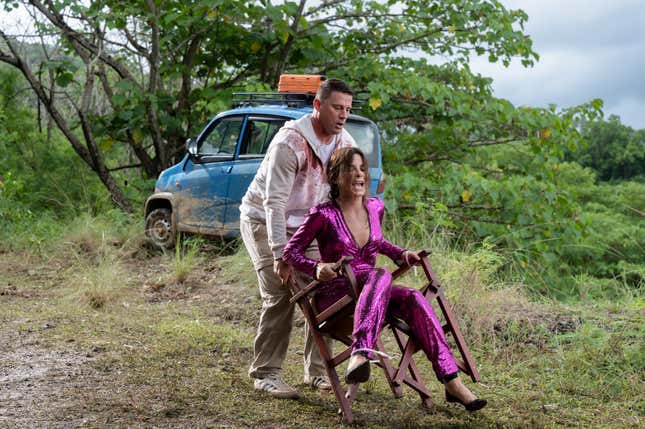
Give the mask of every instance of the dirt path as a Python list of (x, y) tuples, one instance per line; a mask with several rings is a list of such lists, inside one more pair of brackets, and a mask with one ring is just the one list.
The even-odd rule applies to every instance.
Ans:
[[(0, 252), (0, 428), (63, 428), (146, 427), (188, 428), (197, 427), (233, 427), (208, 410), (196, 412), (190, 404), (174, 405), (172, 390), (183, 369), (196, 365), (187, 362), (165, 375), (152, 368), (149, 374), (145, 373), (145, 350), (164, 347), (157, 342), (159, 333), (143, 330), (153, 326), (135, 319), (141, 314), (183, 321), (200, 311), (208, 321), (219, 320), (229, 323), (255, 323), (256, 305), (248, 306), (250, 297), (237, 293), (235, 284), (218, 284), (217, 266), (209, 259), (194, 269), (184, 283), (178, 284), (168, 280), (166, 269), (159, 255), (124, 258), (126, 288), (119, 297), (119, 302), (106, 309), (92, 309), (81, 302), (69, 312), (69, 296), (79, 275), (77, 267), (65, 262), (33, 260), (27, 256)], [(237, 362), (230, 363), (220, 358), (218, 364), (229, 368), (239, 366)], [(196, 359), (204, 361), (208, 353), (201, 353)], [(99, 326), (96, 332), (88, 333), (93, 324)], [(163, 313), (168, 306), (174, 308), (170, 314)]]
[[(8, 338), (5, 325), (2, 341), (5, 345), (0, 362), (0, 427), (45, 427), (49, 428), (78, 427), (86, 426), (90, 420), (77, 412), (71, 412), (78, 404), (71, 404), (65, 393), (72, 390), (88, 389), (90, 373), (87, 363), (92, 358), (90, 353), (84, 353), (71, 349), (53, 350), (42, 347), (35, 334), (17, 335)], [(11, 347), (8, 351), (6, 345)]]

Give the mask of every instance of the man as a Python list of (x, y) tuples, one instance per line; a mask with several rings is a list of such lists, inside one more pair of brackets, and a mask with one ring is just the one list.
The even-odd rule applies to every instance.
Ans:
[[(254, 380), (254, 388), (280, 398), (299, 398), (298, 391), (282, 380), (281, 369), (287, 351), (292, 324), (294, 306), (289, 302), (290, 296), (288, 282), (297, 281), (306, 284), (310, 279), (294, 272), (292, 268), (281, 259), (282, 251), (290, 237), (300, 225), (309, 209), (328, 198), (329, 187), (327, 183), (325, 169), (332, 152), (337, 148), (357, 145), (344, 127), (352, 106), (353, 92), (342, 80), (328, 78), (318, 89), (313, 104), (313, 112), (297, 120), (287, 122), (279, 131), (272, 141), (254, 179), (242, 200), (240, 226), (242, 238), (255, 268), (263, 303), (254, 346), (254, 359), (248, 373)], [(325, 367), (307, 327), (305, 327), (304, 380), (314, 388), (329, 390), (331, 386), (326, 376)], [(318, 259), (317, 249), (313, 247), (308, 250), (308, 256)]]

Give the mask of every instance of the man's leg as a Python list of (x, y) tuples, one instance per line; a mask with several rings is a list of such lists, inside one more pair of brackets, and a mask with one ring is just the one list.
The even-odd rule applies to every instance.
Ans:
[(287, 287), (283, 286), (278, 276), (273, 272), (272, 257), (268, 245), (265, 225), (242, 220), (240, 224), (241, 234), (246, 247), (256, 269), (259, 289), (263, 304), (254, 344), (254, 359), (249, 370), (249, 375), (255, 379), (254, 386), (256, 390), (266, 391), (276, 397), (289, 398), (298, 398), (298, 392), (281, 379), (281, 368), (287, 351), (292, 324), (293, 314), (293, 305), (289, 303), (290, 293)]
[(257, 271), (260, 292), (262, 300), (262, 308), (254, 344), (254, 360), (249, 371), (250, 377), (261, 378), (271, 373), (275, 373), (280, 371), (287, 352), (292, 325), (294, 307), (289, 301), (291, 295), (287, 287), (282, 285), (280, 279), (273, 271), (273, 266), (268, 266)]

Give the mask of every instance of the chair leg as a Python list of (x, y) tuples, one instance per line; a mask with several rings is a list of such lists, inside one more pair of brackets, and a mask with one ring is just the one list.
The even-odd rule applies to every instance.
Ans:
[(325, 365), (325, 367), (332, 389), (340, 407), (339, 411), (342, 415), (343, 423), (349, 424), (353, 424), (353, 416), (351, 406), (351, 401), (346, 397), (346, 393), (341, 384), (333, 362), (333, 356), (322, 335), (317, 330), (313, 329), (310, 323), (310, 330), (317, 345)]
[(464, 372), (470, 376), (473, 382), (479, 382), (481, 378), (472, 358), (468, 347), (457, 322), (456, 317), (445, 297), (442, 290), (438, 290), (437, 300), (449, 328), (464, 362), (465, 370)]
[(350, 395), (351, 390), (347, 394), (342, 387), (339, 380), (336, 371), (332, 366), (331, 370), (328, 366), (327, 372), (335, 395), (339, 405), (339, 412), (342, 416), (343, 423), (348, 424), (353, 424), (353, 415), (351, 405), (351, 401), (352, 399)]
[(468, 348), (461, 332), (455, 315), (447, 301), (440, 283), (436, 275), (432, 269), (426, 255), (421, 260), (421, 265), (427, 278), (430, 282), (424, 289), (424, 294), (429, 302), (436, 299), (445, 318), (450, 332), (455, 340), (457, 346), (464, 361), (465, 371), (471, 378), (475, 382), (479, 382), (481, 378), (477, 370)]
[(355, 383), (357, 384), (353, 384), (349, 385), (349, 388), (346, 396), (351, 406), (351, 404), (356, 397), (359, 389), (360, 383)]
[[(379, 365), (383, 368), (385, 375), (387, 381), (390, 387), (395, 398), (399, 398), (403, 396), (402, 388), (401, 387), (401, 383), (395, 381), (396, 374), (396, 370), (394, 368), (390, 359), (382, 356), (378, 354)], [(379, 337), (376, 342), (376, 348), (378, 351), (385, 352), (384, 345)]]
[(415, 382), (412, 383), (406, 376), (405, 382), (419, 394), (422, 404), (425, 408), (430, 410), (434, 408), (434, 406), (430, 393), (427, 389), (425, 384), (422, 380), (420, 373), (417, 368), (414, 360), (411, 359), (408, 367), (410, 374), (411, 379)]
[(427, 409), (433, 409), (434, 405), (430, 393), (422, 379), (419, 371), (413, 358), (413, 355), (418, 349), (411, 338), (405, 338), (405, 334), (392, 325), (392, 331), (402, 353), (401, 359), (393, 381), (396, 384), (401, 385), (401, 383), (405, 383), (419, 394), (422, 405)]

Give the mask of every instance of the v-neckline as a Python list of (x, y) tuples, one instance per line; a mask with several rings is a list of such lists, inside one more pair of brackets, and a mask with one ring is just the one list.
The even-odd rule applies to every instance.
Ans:
[(335, 199), (334, 202), (341, 216), (342, 221), (344, 226), (351, 237), (354, 243), (360, 252), (371, 240), (371, 223), (370, 216), (369, 212), (366, 207), (363, 207), (367, 215), (368, 233), (368, 238), (366, 242), (361, 246), (351, 230), (345, 218), (343, 211), (338, 202)]

